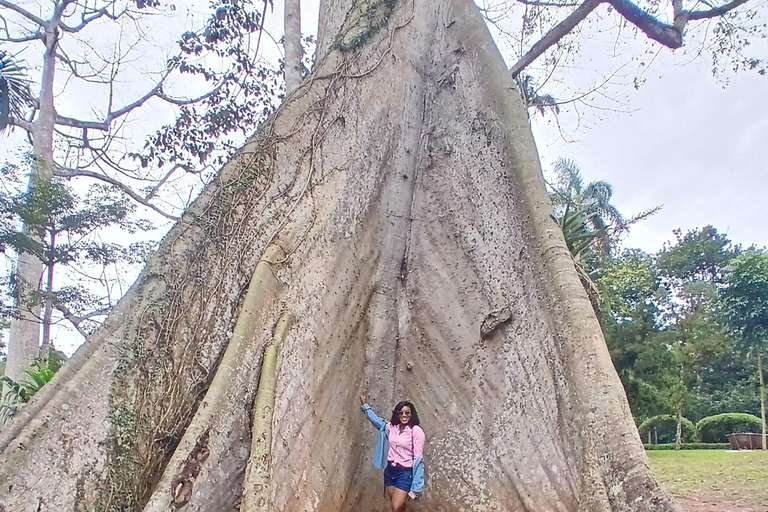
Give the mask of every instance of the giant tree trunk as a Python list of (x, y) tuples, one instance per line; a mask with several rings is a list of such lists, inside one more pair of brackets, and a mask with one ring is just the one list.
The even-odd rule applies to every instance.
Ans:
[[(388, 508), (371, 456), (376, 435), (358, 409), (357, 393), (365, 388), (382, 416), (397, 400), (408, 398), (417, 405), (427, 437), (427, 493), (417, 509), (435, 511), (674, 511), (678, 508), (653, 477), (597, 322), (552, 215), (525, 109), (472, 0), (358, 0), (353, 10), (342, 0), (328, 1), (349, 14), (337, 38), (320, 35), (322, 61), (278, 113), (222, 171), (168, 235), (138, 281), (101, 328), (0, 436), (0, 503), (7, 510), (147, 510), (243, 511), (382, 511)], [(338, 27), (338, 12), (325, 11), (326, 27)], [(263, 389), (257, 389), (266, 347), (268, 352)]]

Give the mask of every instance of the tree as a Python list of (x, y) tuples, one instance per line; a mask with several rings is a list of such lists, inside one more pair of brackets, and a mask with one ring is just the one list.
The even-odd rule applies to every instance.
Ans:
[(768, 254), (756, 251), (748, 251), (735, 259), (726, 267), (725, 284), (722, 295), (726, 316), (730, 325), (757, 359), (757, 371), (760, 390), (761, 416), (763, 424), (763, 449), (766, 449), (766, 434), (765, 387), (762, 362), (762, 355), (765, 350), (768, 337)]
[(303, 52), (301, 32), (301, 21), (300, 0), (286, 0), (284, 8), (284, 34), (285, 62), (285, 74), (286, 94), (292, 93), (299, 85), (303, 76), (302, 70), (303, 66)]
[(690, 388), (698, 382), (698, 376), (731, 347), (724, 327), (719, 321), (716, 286), (722, 282), (722, 276), (726, 265), (740, 250), (739, 246), (733, 247), (726, 236), (718, 233), (712, 226), (707, 226), (701, 230), (695, 229), (683, 235), (680, 230), (673, 231), (677, 241), (674, 245), (666, 244), (656, 257), (656, 264), (661, 277), (662, 287), (656, 299), (666, 324), (665, 333), (667, 342), (676, 361), (679, 377), (675, 385), (669, 389), (670, 402), (674, 404), (674, 412), (678, 418), (676, 446), (678, 450), (681, 442), (681, 423), (684, 412), (691, 399)]
[[(0, 42), (40, 55), (41, 70), (35, 81), (40, 84), (40, 92), (33, 103), (17, 92), (6, 122), (11, 126), (25, 131), (31, 142), (34, 164), (28, 186), (46, 186), (56, 177), (71, 180), (93, 180), (113, 186), (139, 204), (169, 219), (175, 219), (210, 167), (227, 158), (245, 137), (271, 112), (278, 89), (275, 72), (258, 61), (259, 43), (250, 39), (261, 35), (262, 3), (245, 0), (224, 0), (210, 4), (214, 12), (202, 29), (182, 34), (177, 54), (153, 67), (141, 68), (146, 63), (147, 19), (162, 6), (157, 0), (53, 0), (40, 4), (0, 0)], [(39, 308), (12, 319), (6, 374), (17, 381), (37, 354), (40, 345)], [(135, 134), (125, 128), (140, 109), (156, 112), (178, 110), (176, 121), (156, 131), (143, 148), (130, 145)], [(16, 264), (15, 282), (21, 296), (39, 294), (46, 265), (31, 252), (22, 252)], [(183, 180), (192, 176), (181, 201), (169, 202), (160, 192)], [(174, 94), (172, 83), (182, 77), (187, 88), (203, 90), (200, 94)], [(122, 83), (143, 84), (145, 88), (140, 94), (120, 88)], [(82, 104), (83, 95), (93, 98), (82, 112), (71, 106)], [(137, 68), (146, 72), (148, 76), (137, 76)]]
[[(653, 476), (589, 301), (579, 281), (547, 197), (525, 109), (519, 98), (509, 92), (514, 85), (474, 4), (470, 0), (326, 2), (318, 39), (318, 66), (273, 117), (208, 186), (164, 240), (136, 284), (93, 336), (0, 434), (0, 503), (10, 509), (168, 510), (171, 505), (201, 510), (227, 510), (245, 494), (244, 510), (373, 510), (380, 501), (379, 476), (369, 464), (372, 439), (363, 435), (363, 420), (353, 396), (366, 387), (380, 408), (406, 394), (420, 406), (430, 438), (433, 475), (423, 506), (429, 509), (679, 511)], [(256, 376), (261, 372), (276, 386), (259, 387)], [(260, 404), (252, 431), (249, 412), (253, 403)], [(87, 415), (72, 406), (87, 403)], [(478, 479), (465, 478), (470, 467)]]
[[(15, 310), (10, 312), (11, 317), (41, 309), (43, 314), (35, 320), (42, 326), (41, 360), (45, 361), (51, 348), (51, 328), (54, 323), (53, 313), (55, 309), (85, 337), (94, 330), (95, 318), (105, 316), (113, 302), (110, 286), (116, 280), (106, 278), (104, 270), (110, 265), (116, 277), (132, 266), (146, 262), (143, 257), (154, 245), (138, 241), (126, 246), (100, 240), (93, 236), (109, 227), (123, 229), (127, 234), (152, 228), (147, 221), (130, 219), (136, 208), (128, 198), (106, 185), (91, 185), (87, 198), (79, 200), (65, 184), (56, 180), (46, 184), (40, 183), (19, 194), (11, 195), (0, 191), (0, 216), (13, 222), (0, 227), (0, 249), (12, 248), (15, 254), (31, 253), (45, 265), (42, 292), (15, 298)], [(56, 271), (61, 265), (75, 268), (82, 277), (88, 276), (94, 264), (101, 270), (100, 282), (107, 282), (106, 297), (98, 297), (75, 281), (65, 285), (55, 280)], [(19, 232), (16, 226), (24, 224), (25, 232)]]
[[(555, 215), (564, 227), (572, 221), (577, 227), (564, 232), (569, 248), (577, 260), (585, 249), (590, 248), (603, 255), (609, 255), (611, 250), (626, 233), (631, 225), (647, 218), (660, 210), (659, 205), (627, 219), (611, 202), (613, 191), (612, 187), (608, 182), (601, 180), (585, 184), (579, 168), (573, 161), (561, 158), (555, 164), (553, 170), (556, 178), (550, 184), (552, 201)], [(586, 245), (578, 241), (586, 241)]]

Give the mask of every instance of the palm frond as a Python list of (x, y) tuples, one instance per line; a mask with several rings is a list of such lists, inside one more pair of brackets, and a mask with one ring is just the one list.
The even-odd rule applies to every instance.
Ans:
[(0, 133), (9, 125), (11, 116), (20, 118), (24, 116), (24, 110), (34, 105), (34, 99), (30, 91), (30, 81), (26, 76), (25, 69), (13, 55), (4, 50), (0, 49)]

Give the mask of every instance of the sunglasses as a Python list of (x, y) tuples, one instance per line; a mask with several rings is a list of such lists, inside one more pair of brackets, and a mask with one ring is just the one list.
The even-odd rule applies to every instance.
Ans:
[(411, 412), (409, 411), (401, 411), (397, 414), (400, 416), (411, 416)]

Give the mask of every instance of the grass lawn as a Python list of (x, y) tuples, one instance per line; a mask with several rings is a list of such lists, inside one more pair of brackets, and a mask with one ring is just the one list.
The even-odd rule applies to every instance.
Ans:
[(753, 510), (753, 507), (768, 507), (768, 451), (691, 450), (672, 451), (648, 450), (648, 455), (655, 473), (673, 495), (701, 501), (721, 498), (731, 503), (744, 505), (744, 510)]

